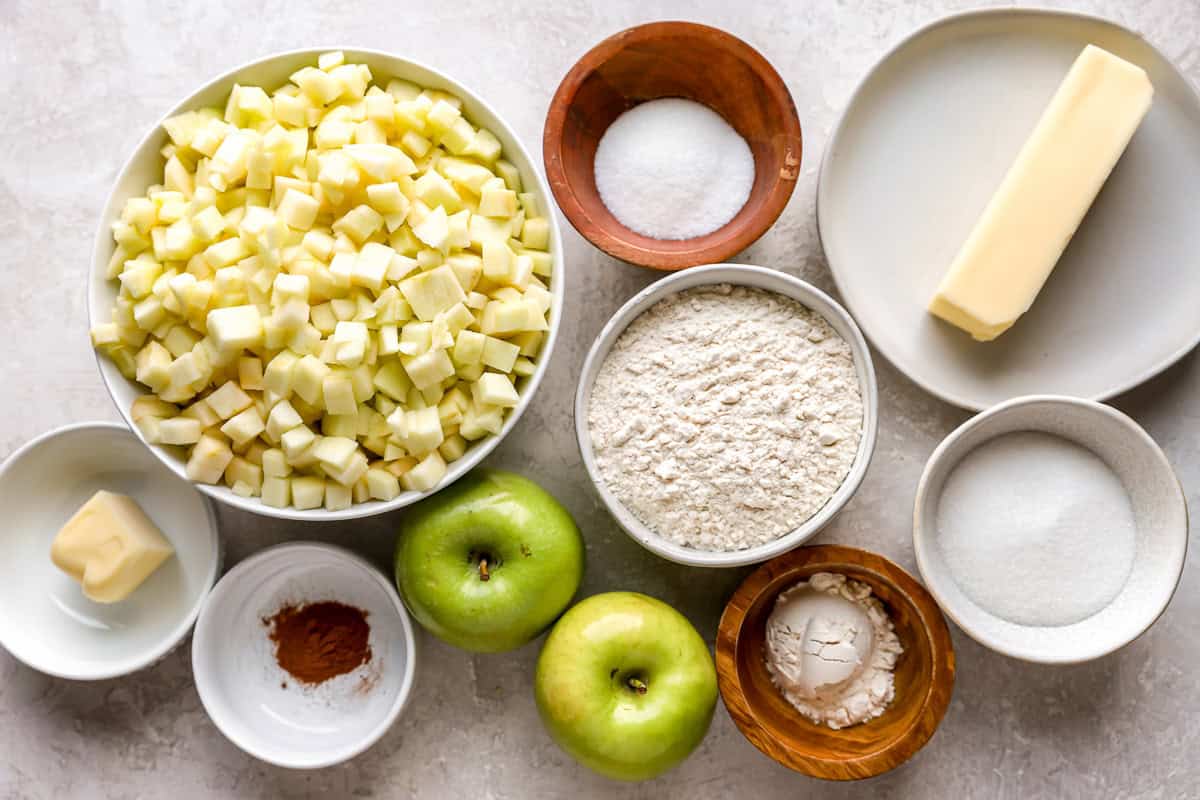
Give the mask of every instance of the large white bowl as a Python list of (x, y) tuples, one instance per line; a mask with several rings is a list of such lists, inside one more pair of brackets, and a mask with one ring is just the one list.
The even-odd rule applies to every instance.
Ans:
[[(237, 564), (217, 584), (197, 621), (191, 650), (196, 688), (206, 712), (224, 735), (244, 751), (271, 764), (293, 768), (318, 768), (336, 764), (360, 754), (381, 738), (399, 717), (408, 700), (415, 679), (416, 649), (413, 626), (391, 580), (363, 558), (336, 546), (297, 541), (266, 549)], [(334, 600), (367, 611), (371, 657), (366, 664), (317, 686), (304, 687), (277, 664), (265, 619), (272, 617), (282, 606)]]
[[(15, 658), (44, 673), (77, 680), (99, 680), (124, 675), (154, 664), (185, 639), (220, 569), (221, 549), (212, 505), (186, 482), (162, 468), (125, 427), (112, 423), (95, 422), (71, 425), (48, 432), (19, 448), (0, 468), (0, 506), (5, 518), (0, 530), (0, 642)], [(176, 552), (124, 601), (111, 604), (95, 603), (84, 596), (78, 583), (53, 565), (50, 559), (51, 544), (63, 524), (100, 488), (131, 496), (170, 541)]]
[[(368, 64), (377, 83), (392, 78), (407, 79), (425, 87), (452, 92), (463, 100), (464, 115), (474, 123), (489, 128), (502, 143), (504, 156), (519, 169), (526, 188), (534, 186), (548, 209), (552, 207), (550, 190), (531, 157), (509, 125), (473, 91), (441, 71), (382, 51), (343, 47), (324, 47), (290, 51), (261, 58), (218, 76), (177, 103), (164, 115), (164, 119), (187, 110), (223, 104), (234, 83), (258, 85), (270, 90), (287, 82), (288, 76), (303, 66), (315, 65), (319, 53), (342, 49), (348, 61)], [(330, 521), (372, 516), (409, 505), (449, 485), (485, 458), (516, 425), (543, 379), (561, 323), (565, 282), (561, 235), (556, 216), (550, 212), (551, 246), (554, 263), (550, 288), (554, 297), (547, 333), (533, 375), (517, 383), (521, 402), (510, 412), (500, 433), (475, 442), (464, 456), (451, 464), (442, 482), (430, 492), (406, 492), (391, 501), (356, 504), (345, 510), (274, 508), (255, 498), (242, 498), (224, 486), (197, 484), (198, 489), (216, 500), (247, 511), (273, 517), (312, 521)], [(118, 291), (115, 283), (105, 279), (107, 264), (114, 247), (110, 228), (128, 198), (143, 195), (149, 186), (161, 181), (163, 164), (159, 151), (168, 140), (159, 123), (143, 138), (121, 170), (102, 213), (93, 252), (88, 291), (89, 325), (108, 320)], [(125, 378), (109, 359), (96, 354), (103, 381), (129, 427), (145, 442), (129, 413), (135, 397), (147, 393), (146, 388)], [(186, 478), (184, 462), (177, 448), (146, 443), (153, 453), (176, 474)]]
[[(692, 268), (659, 280), (642, 290), (618, 310), (599, 333), (588, 354), (579, 380), (574, 407), (577, 440), (585, 467), (602, 500), (624, 530), (642, 546), (664, 558), (682, 564), (705, 567), (734, 567), (764, 561), (804, 543), (829, 523), (855, 493), (864, 478), (873, 453), (877, 431), (878, 392), (872, 359), (864, 338), (850, 315), (828, 295), (802, 280), (779, 271), (756, 266), (721, 264)], [(682, 546), (660, 535), (636, 518), (608, 488), (595, 460), (588, 423), (588, 408), (594, 380), (613, 345), (631, 322), (665, 297), (699, 286), (725, 283), (760, 288), (792, 298), (823, 317), (850, 346), (859, 382), (863, 406), (863, 427), (858, 453), (840, 488), (818, 512), (790, 533), (768, 543), (737, 551), (707, 551)]]
[[(914, 546), (917, 563), (926, 586), (948, 616), (972, 638), (995, 651), (1021, 660), (1051, 664), (1077, 663), (1097, 658), (1119, 649), (1147, 630), (1165, 610), (1181, 578), (1188, 537), (1188, 518), (1185, 495), (1163, 451), (1135, 421), (1115, 409), (1094, 401), (1061, 396), (1039, 395), (1012, 399), (972, 418), (949, 435), (930, 456), (918, 486), (914, 512)], [(968, 453), (996, 436), (1019, 431), (1040, 431), (1062, 437), (1091, 450), (1113, 470), (1129, 494), (1136, 526), (1136, 549), (1132, 569), (1123, 588), (1107, 606), (1083, 620), (1064, 626), (1035, 626), (1010, 622), (979, 606), (958, 586), (937, 542), (937, 510), (947, 479)]]

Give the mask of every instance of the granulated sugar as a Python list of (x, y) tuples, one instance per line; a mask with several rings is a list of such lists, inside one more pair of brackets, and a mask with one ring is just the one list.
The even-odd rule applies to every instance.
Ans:
[(604, 204), (623, 225), (646, 236), (666, 240), (688, 239), (713, 232), (728, 223), (746, 203), (755, 179), (754, 159), (747, 143), (720, 115), (700, 103), (676, 97), (645, 102), (620, 115), (601, 136), (594, 162), (596, 186)]
[(662, 536), (681, 545), (708, 551), (740, 550), (776, 540), (812, 517), (841, 486), (855, 459), (862, 433), (863, 405), (851, 349), (819, 314), (784, 296), (752, 288), (724, 285), (690, 289), (662, 300), (633, 321), (616, 342), (599, 370), (590, 398), (588, 420), (596, 461), (605, 484), (634, 516)]
[(1012, 623), (1035, 626), (1063, 626), (1083, 620), (1107, 606), (1123, 588), (1134, 562), (1136, 529), (1131, 504), (1123, 484), (1106, 463), (1088, 449), (1062, 438), (1040, 432), (1019, 432), (999, 436), (967, 454), (948, 477), (937, 510), (938, 545), (956, 583), (968, 597), (985, 610)]

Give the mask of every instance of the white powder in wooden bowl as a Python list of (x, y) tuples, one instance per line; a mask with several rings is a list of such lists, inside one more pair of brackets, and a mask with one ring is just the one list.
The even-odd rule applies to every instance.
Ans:
[(662, 240), (681, 240), (701, 236), (720, 229), (737, 215), (749, 197), (755, 178), (754, 158), (747, 142), (718, 113), (699, 103), (678, 97), (647, 101), (621, 114), (606, 130), (598, 144), (593, 165), (597, 189), (603, 203), (624, 226), (640, 234)]
[(690, 289), (664, 299), (633, 321), (617, 340), (598, 372), (590, 397), (588, 419), (594, 453), (604, 483), (634, 516), (660, 535), (680, 545), (708, 551), (735, 551), (767, 543), (787, 534), (817, 513), (840, 487), (855, 460), (863, 430), (863, 403), (850, 347), (821, 316), (790, 298), (758, 289), (720, 285)]

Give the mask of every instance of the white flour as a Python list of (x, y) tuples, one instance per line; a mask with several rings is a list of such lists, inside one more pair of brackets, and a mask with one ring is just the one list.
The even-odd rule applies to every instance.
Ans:
[(894, 666), (903, 649), (885, 610), (866, 584), (840, 574), (818, 573), (780, 594), (767, 624), (765, 663), (773, 683), (802, 715), (836, 730), (881, 716), (894, 697)]
[(590, 398), (588, 421), (597, 462), (605, 484), (634, 516), (664, 537), (685, 546), (712, 551), (731, 551), (757, 546), (783, 536), (813, 516), (840, 487), (855, 458), (861, 436), (863, 406), (851, 350), (822, 317), (790, 298), (756, 289), (723, 285), (691, 289), (662, 300), (633, 321), (619, 338), (599, 370)]

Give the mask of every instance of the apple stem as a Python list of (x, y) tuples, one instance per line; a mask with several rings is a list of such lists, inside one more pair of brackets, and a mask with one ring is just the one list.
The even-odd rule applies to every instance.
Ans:
[(647, 693), (648, 689), (647, 685), (641, 680), (635, 677), (628, 679), (627, 684), (640, 695), (643, 695)]
[(484, 557), (479, 560), (478, 568), (481, 581), (487, 581), (491, 578), (488, 569), (488, 561), (486, 557)]

